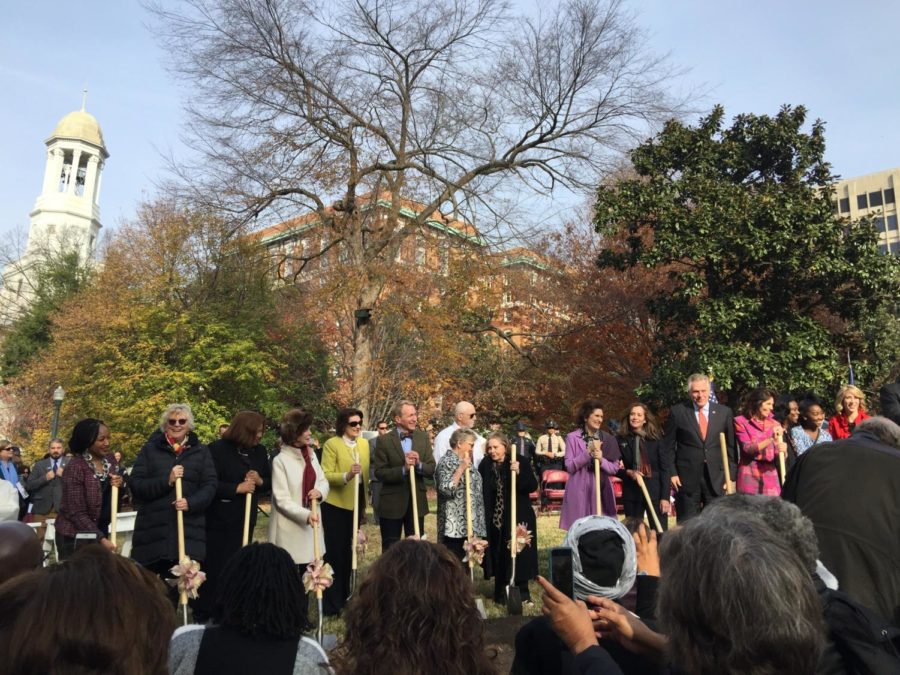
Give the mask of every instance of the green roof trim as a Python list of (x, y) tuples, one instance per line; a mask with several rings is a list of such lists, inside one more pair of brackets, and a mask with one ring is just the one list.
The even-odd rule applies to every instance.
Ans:
[(535, 259), (529, 256), (523, 255), (518, 255), (514, 257), (505, 257), (501, 264), (502, 267), (507, 267), (518, 264), (522, 264), (530, 266), (543, 271), (550, 271), (550, 266)]

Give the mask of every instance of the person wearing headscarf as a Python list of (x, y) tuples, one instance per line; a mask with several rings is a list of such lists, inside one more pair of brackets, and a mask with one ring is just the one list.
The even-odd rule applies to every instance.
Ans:
[[(619, 519), (602, 516), (587, 516), (574, 522), (567, 532), (563, 546), (572, 550), (573, 587), (575, 599), (584, 601), (590, 596), (620, 602), (637, 582), (637, 614), (653, 624), (659, 570), (655, 550), (655, 534), (644, 529), (641, 536), (652, 543), (655, 566), (638, 568), (638, 553), (634, 537)], [(548, 616), (542, 616), (526, 624), (515, 637), (515, 658), (510, 672), (516, 675), (553, 675), (579, 672), (573, 656), (564, 642), (556, 635)], [(604, 639), (600, 643), (623, 672), (644, 675), (658, 675), (658, 665), (645, 658), (631, 653), (613, 641)]]
[(111, 486), (123, 486), (122, 476), (117, 475), (116, 459), (109, 452), (109, 428), (99, 419), (87, 418), (78, 422), (73, 429), (68, 445), (73, 457), (68, 463), (62, 477), (63, 493), (55, 524), (57, 555), (59, 560), (66, 560), (74, 553), (77, 535), (92, 535), (98, 543), (110, 550), (117, 549), (107, 536), (111, 513)]

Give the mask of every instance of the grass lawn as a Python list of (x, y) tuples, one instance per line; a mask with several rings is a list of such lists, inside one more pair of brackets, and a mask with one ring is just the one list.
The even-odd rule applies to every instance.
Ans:
[[(539, 514), (537, 518), (537, 539), (539, 558), (539, 569), (542, 575), (549, 576), (549, 552), (551, 548), (561, 545), (566, 533), (558, 528), (559, 516), (558, 511), (547, 514)], [(367, 523), (362, 526), (368, 537), (369, 542), (365, 553), (359, 561), (358, 584), (364, 577), (369, 567), (381, 553), (381, 543), (379, 527), (372, 523), (372, 510), (367, 509)], [(483, 600), (488, 618), (507, 617), (506, 607), (496, 604), (492, 601), (494, 580), (485, 580), (479, 566), (475, 572), (476, 593)], [(540, 589), (535, 582), (530, 582), (530, 590), (534, 606), (523, 608), (523, 615), (528, 616), (539, 616), (541, 611), (541, 598)], [(426, 537), (432, 541), (436, 541), (437, 511), (436, 501), (429, 501), (431, 511), (425, 519)], [(344, 635), (344, 623), (341, 617), (326, 617), (324, 628), (326, 634)], [(260, 513), (254, 533), (254, 541), (267, 541), (268, 517)], [(315, 624), (318, 619), (315, 599), (311, 596), (310, 605), (310, 620)]]

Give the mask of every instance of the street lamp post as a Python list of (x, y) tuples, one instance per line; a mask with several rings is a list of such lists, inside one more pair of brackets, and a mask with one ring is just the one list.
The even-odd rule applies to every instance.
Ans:
[(61, 406), (65, 396), (65, 392), (62, 386), (58, 386), (53, 392), (54, 412), (51, 431), (51, 439), (56, 438), (58, 433), (58, 429)]

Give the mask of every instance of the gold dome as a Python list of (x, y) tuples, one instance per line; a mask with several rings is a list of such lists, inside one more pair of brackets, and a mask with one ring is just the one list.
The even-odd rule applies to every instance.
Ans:
[(102, 149), (104, 156), (108, 155), (100, 127), (96, 119), (90, 114), (83, 110), (78, 110), (68, 114), (61, 119), (48, 140), (56, 138), (77, 139), (90, 143)]

